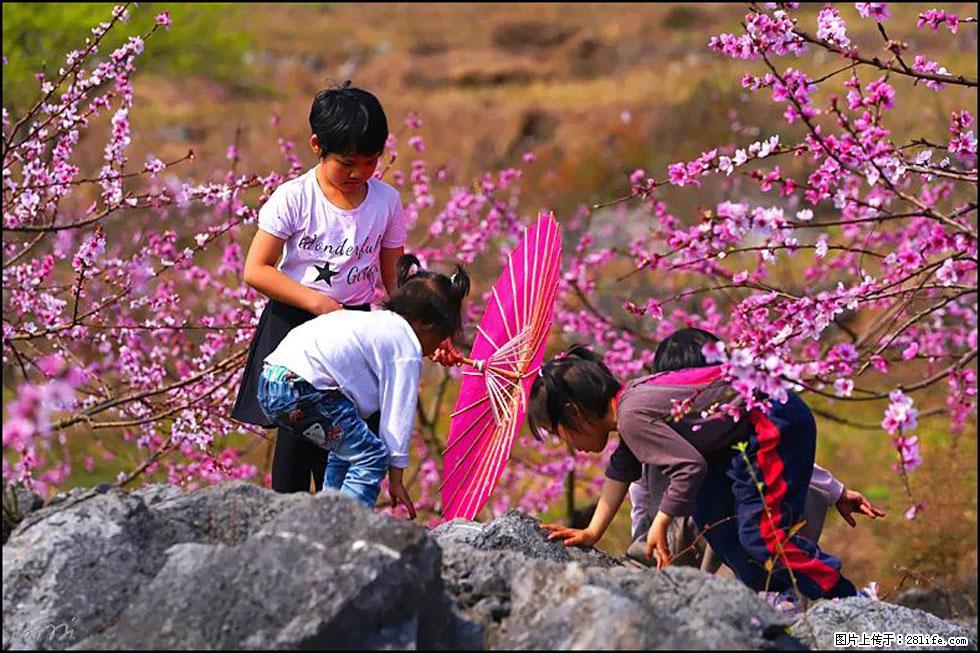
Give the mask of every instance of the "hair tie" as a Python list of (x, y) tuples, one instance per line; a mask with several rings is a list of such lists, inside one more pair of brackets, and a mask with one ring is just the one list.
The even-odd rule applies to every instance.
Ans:
[(561, 351), (555, 356), (555, 360), (562, 360), (568, 357), (568, 353), (565, 351)]

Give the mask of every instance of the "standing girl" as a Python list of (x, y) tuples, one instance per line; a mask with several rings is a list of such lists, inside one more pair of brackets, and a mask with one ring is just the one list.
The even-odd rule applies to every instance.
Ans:
[[(378, 99), (371, 93), (351, 86), (349, 82), (316, 93), (309, 116), (311, 132), (310, 145), (320, 162), (304, 174), (279, 186), (259, 211), (258, 229), (246, 257), (243, 281), (269, 298), (250, 347), (247, 362), (232, 418), (264, 427), (274, 426), (258, 405), (257, 393), (263, 362), (291, 329), (319, 315), (345, 308), (368, 311), (379, 276), (390, 296), (397, 284), (396, 261), (404, 252), (406, 233), (398, 190), (373, 177), (389, 133), (386, 116)], [(328, 460), (327, 452), (288, 429), (278, 427), (272, 469), (272, 489), (278, 492), (309, 491), (311, 474), (319, 492)], [(378, 430), (378, 414), (366, 420), (376, 434)]]

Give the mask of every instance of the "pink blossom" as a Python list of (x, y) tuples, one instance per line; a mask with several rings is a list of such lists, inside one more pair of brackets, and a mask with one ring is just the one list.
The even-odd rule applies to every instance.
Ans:
[(172, 21), (169, 12), (165, 11), (160, 13), (155, 16), (155, 23), (164, 27), (166, 31), (169, 31)]
[(905, 395), (899, 390), (894, 390), (889, 395), (890, 403), (885, 412), (885, 417), (882, 422), (882, 426), (888, 433), (893, 435), (900, 430), (907, 431), (916, 428), (918, 412), (913, 406), (914, 403), (912, 398)]
[(871, 17), (879, 23), (891, 17), (891, 15), (888, 9), (887, 3), (855, 3), (855, 6), (861, 16), (865, 18)]
[(817, 32), (817, 37), (846, 49), (850, 45), (850, 41), (846, 34), (846, 27), (837, 9), (831, 6), (827, 6), (819, 12), (817, 22), (818, 27)]
[(850, 397), (852, 394), (854, 386), (853, 380), (844, 378), (838, 378), (834, 384), (834, 388), (837, 395), (843, 397)]
[(151, 176), (155, 176), (166, 168), (166, 164), (156, 157), (148, 156), (145, 164), (144, 169), (150, 172)]

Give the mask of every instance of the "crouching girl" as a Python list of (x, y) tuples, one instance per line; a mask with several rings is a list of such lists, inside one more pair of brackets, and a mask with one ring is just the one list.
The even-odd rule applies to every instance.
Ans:
[[(414, 520), (414, 505), (401, 480), (409, 459), (409, 442), (414, 423), (422, 356), (431, 356), (439, 344), (457, 332), (461, 324), (461, 304), (469, 289), (469, 277), (458, 265), (452, 277), (419, 269), (418, 258), (406, 254), (397, 261), (397, 288), (378, 312), (336, 311), (321, 315), (294, 328), (265, 360), (258, 390), (259, 405), (271, 420), (329, 451), (324, 486), (352, 496), (370, 508), (374, 506), (386, 471), (389, 476), (389, 490), (393, 505), (403, 504)], [(363, 420), (380, 410), (380, 430), (376, 436)]]

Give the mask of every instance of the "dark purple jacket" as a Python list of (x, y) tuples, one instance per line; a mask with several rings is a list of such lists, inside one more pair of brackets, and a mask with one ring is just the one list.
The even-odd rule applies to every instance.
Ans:
[[(705, 419), (700, 414), (714, 405), (732, 401), (736, 395), (727, 382), (720, 381), (720, 365), (661, 373), (640, 378), (628, 383), (619, 396), (617, 416), (620, 444), (610, 459), (606, 477), (623, 482), (631, 482), (640, 478), (642, 463), (657, 466), (668, 479), (668, 485), (659, 509), (673, 516), (692, 515), (697, 497), (707, 470), (706, 458), (729, 449), (736, 442), (747, 439), (748, 419), (737, 422), (723, 414)], [(678, 423), (671, 417), (673, 405), (692, 398), (691, 408)]]

